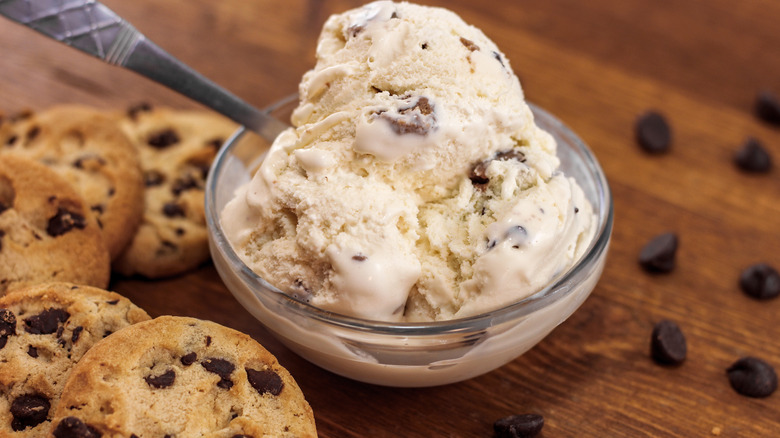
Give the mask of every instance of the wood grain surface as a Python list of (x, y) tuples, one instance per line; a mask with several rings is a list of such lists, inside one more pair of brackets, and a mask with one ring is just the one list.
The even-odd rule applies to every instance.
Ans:
[[(210, 264), (184, 276), (158, 281), (114, 277), (111, 287), (155, 315), (172, 314), (206, 318), (248, 333), (272, 351), (296, 378), (313, 407), (321, 437), (489, 437), (494, 420), (515, 413), (539, 413), (546, 419), (542, 437), (707, 437), (780, 437), (780, 393), (760, 400), (741, 396), (730, 387), (724, 370), (744, 355), (759, 356), (780, 369), (780, 299), (759, 301), (742, 294), (737, 283), (741, 269), (759, 261), (780, 267), (780, 128), (758, 121), (752, 110), (757, 93), (765, 88), (780, 96), (780, 2), (773, 0), (595, 0), (453, 1), (429, 0), (429, 4), (448, 7), (481, 29), (500, 46), (520, 77), (528, 98), (557, 115), (589, 144), (605, 169), (614, 197), (615, 227), (607, 265), (600, 283), (581, 309), (530, 352), (489, 374), (459, 384), (423, 389), (396, 389), (357, 383), (319, 369), (283, 347), (233, 299)], [(256, 106), (264, 106), (296, 90), (299, 77), (312, 65), (316, 38), (327, 15), (359, 5), (359, 1), (315, 0), (105, 0), (106, 4), (169, 52)], [(198, 105), (134, 74), (101, 63), (10, 22), (0, 21), (0, 108), (8, 112), (74, 101), (114, 110), (142, 101), (185, 108)], [(654, 323), (665, 317), (678, 322), (688, 339), (688, 359), (679, 367), (659, 367), (649, 357), (650, 334)], [(636, 117), (651, 107), (667, 115), (673, 129), (673, 149), (665, 155), (646, 155), (635, 145), (633, 125)], [(649, 238), (664, 231), (675, 231), (680, 239), (677, 269), (668, 275), (647, 275), (637, 264), (638, 251)], [(775, 158), (775, 168), (767, 174), (753, 175), (739, 171), (731, 160), (736, 149), (750, 136), (760, 139)]]

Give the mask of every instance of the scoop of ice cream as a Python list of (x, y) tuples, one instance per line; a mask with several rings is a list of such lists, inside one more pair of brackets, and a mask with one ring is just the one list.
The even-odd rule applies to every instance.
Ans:
[(277, 138), (252, 181), (240, 189), (221, 214), (222, 225), (238, 255), (252, 269), (285, 292), (325, 309), (364, 318), (384, 320), (436, 320), (467, 316), (500, 307), (534, 293), (579, 258), (592, 238), (593, 212), (577, 183), (559, 173), (554, 139), (536, 126), (521, 87), (504, 54), (479, 30), (445, 9), (381, 1), (329, 18), (318, 41), (316, 66), (304, 75), (299, 88), (300, 102), (292, 117), (292, 127)]

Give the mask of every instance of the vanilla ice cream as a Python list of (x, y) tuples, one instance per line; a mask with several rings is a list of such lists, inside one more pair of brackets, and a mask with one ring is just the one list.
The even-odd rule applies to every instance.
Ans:
[(537, 126), (506, 56), (480, 31), (448, 10), (381, 1), (329, 18), (318, 41), (316, 66), (304, 75), (299, 88), (300, 102), (292, 117), (292, 127), (278, 136), (251, 182), (240, 188), (221, 213), (222, 226), (236, 253), (251, 269), (286, 293), (327, 310), (368, 319), (392, 321), (427, 321), (464, 317), (495, 309), (533, 294), (573, 264), (584, 253), (593, 237), (595, 220), (592, 208), (577, 183), (559, 171), (555, 140)]

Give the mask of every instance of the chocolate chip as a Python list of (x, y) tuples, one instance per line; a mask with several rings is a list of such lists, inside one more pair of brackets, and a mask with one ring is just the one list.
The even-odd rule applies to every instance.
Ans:
[(0, 337), (3, 338), (16, 334), (16, 317), (12, 311), (7, 309), (0, 309)]
[(540, 433), (544, 425), (544, 420), (543, 416), (536, 414), (524, 414), (522, 415), (513, 415), (500, 419), (495, 422), (493, 427), (496, 438), (529, 438), (534, 437)]
[(421, 49), (426, 50), (427, 50), (429, 46), (427, 42), (422, 44), (421, 45)]
[(185, 217), (186, 215), (184, 210), (182, 206), (174, 202), (169, 202), (164, 205), (162, 211), (165, 216), (170, 218), (177, 217)]
[(469, 174), (469, 178), (474, 186), (479, 189), (485, 189), (487, 184), (489, 183), (489, 179), (487, 176), (487, 169), (491, 162), (496, 161), (504, 161), (515, 160), (522, 163), (526, 161), (525, 155), (517, 149), (511, 149), (497, 152), (493, 157), (474, 164)]
[(180, 227), (177, 227), (175, 230), (175, 234), (178, 236), (183, 236), (186, 232), (186, 230)]
[(773, 298), (780, 295), (780, 274), (776, 269), (766, 264), (760, 263), (749, 267), (742, 271), (739, 281), (740, 287), (744, 293), (752, 297), (760, 299), (766, 299)]
[(148, 376), (144, 378), (147, 383), (154, 388), (165, 388), (171, 386), (174, 382), (176, 376), (174, 369), (170, 369), (159, 376)]
[(206, 146), (211, 148), (218, 149), (219, 149), (224, 142), (225, 140), (222, 138), (215, 138), (206, 142)]
[(237, 434), (235, 435), (234, 435), (230, 438), (253, 438), (253, 436), (249, 435), (241, 434)]
[(106, 164), (106, 160), (101, 157), (96, 155), (86, 155), (88, 156), (78, 157), (72, 164), (74, 168), (83, 169), (91, 163), (94, 163), (93, 166), (102, 166)]
[(742, 170), (747, 172), (762, 173), (768, 172), (772, 166), (772, 162), (770, 154), (756, 138), (749, 138), (738, 151), (734, 154), (734, 163)]
[(0, 214), (2, 213), (9, 208), (8, 206), (1, 202), (0, 203)]
[(656, 363), (664, 365), (676, 365), (680, 364), (686, 359), (687, 351), (686, 339), (679, 327), (675, 322), (668, 320), (662, 320), (655, 325), (652, 333), (651, 344), (651, 356)]
[(132, 120), (136, 120), (139, 113), (144, 112), (149, 112), (152, 110), (152, 106), (148, 103), (142, 102), (128, 108), (127, 114)]
[(6, 140), (5, 144), (9, 147), (14, 145), (18, 139), (18, 136), (16, 135), (12, 135)]
[(769, 364), (763, 360), (755, 357), (743, 357), (730, 366), (727, 370), (728, 378), (732, 387), (739, 393), (746, 396), (759, 398), (769, 396), (776, 390), (778, 382), (774, 368)]
[(655, 237), (646, 244), (642, 249), (639, 256), (639, 263), (646, 271), (663, 273), (672, 271), (675, 266), (675, 260), (678, 243), (678, 239), (675, 233), (665, 233)]
[(85, 217), (77, 213), (72, 212), (60, 207), (55, 215), (49, 219), (47, 227), (47, 232), (51, 237), (56, 237), (68, 232), (75, 228), (80, 229), (84, 229), (86, 226), (86, 222)]
[(104, 206), (100, 204), (95, 204), (97, 205), (92, 205), (90, 208), (90, 210), (100, 214), (104, 213), (105, 208)]
[(151, 134), (147, 139), (147, 143), (151, 146), (160, 149), (179, 143), (180, 139), (178, 135), (174, 130), (170, 129), (164, 129), (164, 130)]
[(211, 345), (212, 341), (212, 340), (211, 336), (206, 336), (205, 340), (205, 344), (207, 347)]
[(165, 175), (158, 171), (154, 170), (144, 172), (144, 182), (146, 187), (151, 187), (161, 185), (165, 180)]
[(359, 253), (357, 254), (352, 256), (352, 260), (359, 261), (361, 262), (366, 260), (369, 258), (361, 253)]
[(112, 300), (105, 302), (110, 305), (114, 305), (118, 304), (119, 300), (117, 298), (116, 300)]
[(166, 240), (162, 240), (161, 245), (156, 251), (156, 255), (161, 256), (168, 254), (174, 253), (178, 250), (178, 246), (171, 242)]
[(30, 141), (34, 139), (39, 135), (40, 131), (40, 127), (38, 126), (33, 126), (33, 127), (29, 129), (26, 135), (27, 140)]
[(180, 361), (184, 366), (188, 366), (194, 363), (197, 359), (197, 355), (195, 352), (191, 352), (181, 357)]
[(10, 409), (13, 419), (10, 425), (14, 431), (21, 431), (30, 427), (34, 427), (43, 422), (47, 419), (50, 407), (50, 403), (49, 399), (39, 394), (26, 394), (15, 398), (11, 405)]
[(284, 383), (279, 375), (275, 372), (271, 370), (256, 370), (247, 368), (246, 371), (248, 380), (251, 386), (261, 394), (268, 393), (274, 396), (278, 396), (281, 392), (284, 386)]
[(201, 364), (207, 371), (217, 374), (221, 379), (217, 384), (217, 386), (225, 389), (229, 389), (233, 386), (233, 382), (229, 378), (235, 368), (233, 364), (227, 360), (215, 358), (208, 358), (201, 362)]
[(84, 328), (83, 326), (77, 326), (77, 327), (73, 329), (71, 341), (74, 345), (77, 342)]
[(56, 332), (61, 328), (59, 324), (65, 322), (70, 317), (69, 313), (62, 309), (49, 308), (41, 312), (40, 314), (24, 319), (25, 329), (28, 333), (35, 334), (52, 334)]
[(38, 353), (37, 348), (29, 344), (27, 354), (31, 357), (36, 358), (38, 357)]
[(639, 117), (636, 123), (636, 134), (639, 145), (646, 151), (652, 153), (661, 153), (669, 150), (671, 143), (671, 130), (664, 116), (657, 112), (653, 111), (649, 111)]
[(505, 67), (505, 65), (500, 54), (498, 52), (494, 51), (492, 53), (494, 57), (494, 58), (498, 60), (502, 67)]
[(171, 191), (175, 196), (179, 196), (182, 192), (196, 188), (199, 188), (199, 183), (192, 176), (188, 175), (187, 176), (174, 180), (171, 187)]
[(102, 434), (93, 427), (84, 423), (77, 418), (70, 416), (62, 419), (53, 431), (53, 435), (57, 438), (100, 438)]
[(479, 46), (477, 45), (472, 41), (462, 37), (460, 37), (460, 41), (462, 45), (463, 45), (470, 51), (476, 51), (480, 50)]
[(758, 94), (755, 105), (756, 115), (762, 120), (771, 124), (780, 126), (780, 101), (772, 92), (765, 90)]

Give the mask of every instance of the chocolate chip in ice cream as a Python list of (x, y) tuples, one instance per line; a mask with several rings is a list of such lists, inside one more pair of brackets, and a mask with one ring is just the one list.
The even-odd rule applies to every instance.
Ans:
[(500, 151), (490, 158), (474, 164), (469, 174), (469, 178), (474, 186), (478, 189), (484, 190), (489, 182), (489, 178), (487, 176), (487, 169), (491, 162), (496, 161), (502, 161), (515, 160), (522, 163), (526, 161), (525, 155), (517, 149), (513, 148), (508, 150)]
[(727, 375), (732, 388), (740, 394), (751, 397), (760, 398), (770, 396), (776, 389), (778, 384), (776, 372), (770, 364), (760, 358), (752, 357), (743, 357), (730, 366), (727, 370)]
[(651, 342), (651, 356), (656, 363), (664, 365), (679, 365), (686, 359), (687, 351), (687, 345), (685, 336), (679, 327), (675, 322), (668, 320), (662, 320), (655, 325), (652, 333)]
[(780, 101), (777, 96), (770, 91), (764, 90), (759, 93), (756, 99), (755, 106), (756, 115), (762, 120), (773, 125), (780, 126)]
[(421, 96), (411, 102), (407, 106), (399, 107), (397, 114), (386, 111), (380, 111), (374, 114), (378, 117), (388, 122), (395, 133), (399, 135), (413, 134), (418, 135), (426, 135), (437, 127), (436, 116), (434, 112), (434, 106), (427, 97)]
[(678, 238), (676, 234), (672, 233), (664, 233), (653, 238), (640, 250), (639, 261), (640, 265), (648, 272), (664, 273), (672, 271), (675, 267), (676, 253), (678, 246)]
[(766, 173), (771, 169), (772, 165), (771, 156), (764, 146), (755, 138), (748, 138), (739, 150), (734, 154), (734, 163), (743, 171), (755, 173)]
[(521, 415), (513, 415), (500, 419), (495, 422), (493, 427), (496, 438), (531, 438), (537, 436), (541, 431), (544, 425), (544, 420), (543, 416), (536, 414), (523, 414)]
[(750, 266), (742, 271), (739, 280), (739, 284), (742, 291), (749, 296), (759, 299), (765, 299), (774, 298), (780, 295), (780, 274), (777, 270), (765, 263), (760, 263)]
[(669, 125), (664, 116), (658, 112), (654, 111), (649, 111), (637, 118), (636, 127), (636, 137), (639, 144), (643, 150), (652, 153), (662, 153), (668, 151), (671, 145), (671, 130)]
[(480, 47), (472, 41), (462, 37), (460, 37), (460, 41), (462, 45), (466, 47), (469, 51), (479, 51)]

